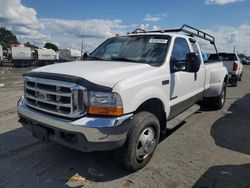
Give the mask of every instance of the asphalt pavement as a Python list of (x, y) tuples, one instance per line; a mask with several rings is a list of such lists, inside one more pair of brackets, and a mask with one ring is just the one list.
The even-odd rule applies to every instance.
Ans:
[(197, 113), (193, 115), (184, 122), (175, 130), (169, 133), (166, 137), (158, 146), (154, 156), (149, 164), (142, 170), (132, 173), (127, 172), (114, 162), (112, 152), (101, 152), (85, 153), (72, 150), (53, 143), (45, 143), (31, 137), (31, 133), (27, 131), (18, 123), (18, 119), (16, 111), (16, 104), (23, 91), (23, 87), (22, 74), (33, 68), (21, 68), (17, 69), (10, 67), (0, 67), (0, 167), (0, 188), (31, 187), (61, 188), (62, 187), (103, 187), (111, 188), (118, 187), (149, 187), (184, 188), (188, 187), (203, 188), (236, 188), (240, 187), (245, 188), (250, 187), (250, 66), (244, 66), (244, 72), (242, 81), (238, 83), (238, 87), (228, 87), (226, 105), (222, 110), (214, 111), (207, 109), (202, 109)]

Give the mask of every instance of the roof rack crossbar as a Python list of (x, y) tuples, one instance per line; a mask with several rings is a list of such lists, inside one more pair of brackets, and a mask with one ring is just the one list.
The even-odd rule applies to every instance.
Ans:
[(188, 25), (184, 24), (181, 28), (180, 30), (183, 32), (188, 33), (195, 36), (211, 42), (213, 45), (215, 42), (215, 38), (211, 35), (203, 31), (197, 29)]
[(149, 31), (141, 29), (137, 29), (132, 32), (133, 33), (156, 33), (161, 32), (159, 33), (168, 32), (183, 32), (188, 34), (192, 36), (197, 36), (195, 37), (201, 38), (210, 42), (212, 43), (210, 44), (215, 44), (215, 38), (211, 35), (203, 31), (197, 29), (188, 25), (184, 24), (181, 28), (177, 29), (171, 29), (167, 30), (169, 29), (163, 30), (155, 30)]
[(183, 24), (181, 28), (177, 29), (154, 30), (150, 31), (142, 29), (135, 29), (132, 33), (132, 34), (143, 33), (159, 33), (176, 32), (182, 32), (187, 34), (193, 37), (197, 37), (208, 41), (213, 45), (214, 45), (216, 51), (218, 54), (217, 46), (216, 48), (215, 42), (215, 38), (211, 35), (205, 32), (195, 28), (186, 24)]

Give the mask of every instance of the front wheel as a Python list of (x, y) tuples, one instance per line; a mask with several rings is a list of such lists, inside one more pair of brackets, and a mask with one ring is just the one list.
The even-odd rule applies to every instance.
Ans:
[(130, 130), (129, 130), (125, 144), (121, 149), (115, 150), (114, 156), (116, 161), (124, 166), (127, 170), (131, 171), (135, 171), (140, 169), (146, 166), (149, 162), (156, 148), (159, 141), (160, 133), (160, 125), (158, 119), (152, 114), (148, 112), (140, 112), (135, 114), (132, 120)]

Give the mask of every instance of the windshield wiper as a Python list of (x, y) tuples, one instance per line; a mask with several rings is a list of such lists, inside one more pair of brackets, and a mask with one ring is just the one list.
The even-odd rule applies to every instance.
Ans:
[(139, 63), (139, 61), (136, 61), (131, 59), (116, 57), (112, 57), (111, 60), (121, 61), (130, 62), (134, 62)]
[(94, 57), (93, 55), (93, 57), (89, 56), (88, 55), (87, 60), (97, 60), (104, 61), (104, 59), (98, 57)]

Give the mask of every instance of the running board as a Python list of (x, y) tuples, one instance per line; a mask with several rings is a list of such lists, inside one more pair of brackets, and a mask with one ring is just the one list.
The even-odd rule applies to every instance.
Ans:
[(166, 126), (168, 130), (169, 128), (170, 130), (173, 129), (186, 119), (190, 116), (196, 112), (200, 109), (200, 106), (196, 104), (192, 106), (174, 118), (168, 121)]

